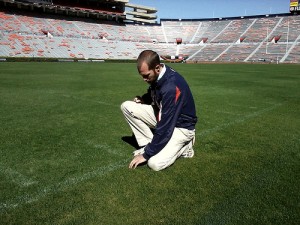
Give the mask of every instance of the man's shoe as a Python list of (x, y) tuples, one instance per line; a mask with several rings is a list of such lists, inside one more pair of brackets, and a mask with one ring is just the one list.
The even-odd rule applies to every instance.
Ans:
[(186, 158), (192, 158), (194, 155), (193, 145), (195, 144), (195, 137), (189, 142), (188, 147), (182, 154), (181, 157)]

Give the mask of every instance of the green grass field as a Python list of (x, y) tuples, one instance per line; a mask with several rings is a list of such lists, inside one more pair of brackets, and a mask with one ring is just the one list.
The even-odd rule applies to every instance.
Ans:
[(145, 92), (147, 86), (137, 73), (135, 64), (85, 63), (0, 63), (0, 154), (0, 224), (88, 224), (92, 225), (107, 224), (203, 224), (207, 225), (276, 224), (280, 225), (300, 224), (300, 65), (256, 65), (212, 64), (204, 65), (170, 64), (173, 68), (183, 74), (190, 85), (196, 102), (198, 117), (195, 157), (191, 159), (178, 159), (172, 167), (160, 172), (154, 172), (144, 165), (135, 170), (129, 170), (128, 165), (132, 157), (133, 147), (121, 139), (125, 136), (130, 136), (131, 132), (122, 115), (119, 107), (122, 102)]

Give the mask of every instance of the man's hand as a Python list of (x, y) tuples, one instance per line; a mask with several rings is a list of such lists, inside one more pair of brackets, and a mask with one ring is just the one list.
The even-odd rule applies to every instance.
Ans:
[(143, 104), (143, 100), (142, 97), (138, 96), (136, 96), (133, 101), (137, 103), (139, 103)]
[(131, 169), (135, 169), (138, 165), (147, 161), (143, 156), (144, 155), (139, 155), (135, 156), (129, 165), (130, 170)]

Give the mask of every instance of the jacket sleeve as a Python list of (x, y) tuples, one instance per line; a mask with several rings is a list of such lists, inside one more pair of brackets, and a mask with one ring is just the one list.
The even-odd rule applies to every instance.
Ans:
[(163, 149), (170, 140), (172, 135), (178, 118), (183, 104), (181, 93), (179, 89), (174, 85), (169, 85), (166, 89), (162, 91), (161, 112), (160, 119), (157, 124), (152, 141), (145, 148), (145, 153), (143, 154), (144, 158), (148, 160), (150, 158), (155, 155)]

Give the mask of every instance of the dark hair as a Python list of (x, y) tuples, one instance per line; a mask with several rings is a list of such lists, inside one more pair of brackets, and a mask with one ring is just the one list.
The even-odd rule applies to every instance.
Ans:
[(150, 50), (143, 50), (138, 57), (137, 62), (137, 67), (139, 71), (141, 67), (143, 62), (145, 62), (148, 66), (149, 70), (151, 70), (155, 69), (156, 66), (160, 64), (160, 58), (158, 54), (154, 51)]

